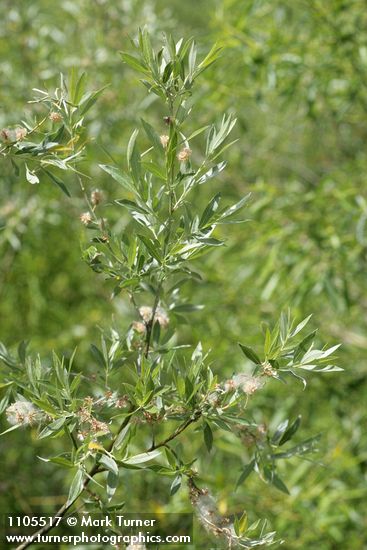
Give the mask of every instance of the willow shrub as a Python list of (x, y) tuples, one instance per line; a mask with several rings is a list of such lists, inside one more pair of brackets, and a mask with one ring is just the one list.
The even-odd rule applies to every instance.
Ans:
[[(123, 334), (114, 327), (91, 347), (97, 368), (78, 372), (73, 365), (75, 353), (68, 359), (54, 354), (51, 363), (29, 355), (24, 341), (20, 344), (16, 355), (1, 347), (3, 399), (0, 406), (11, 426), (3, 434), (33, 426), (40, 440), (61, 439), (64, 447), (61, 454), (39, 458), (74, 473), (67, 499), (55, 516), (62, 516), (95, 485), (95, 510), (108, 514), (119, 508), (114, 497), (119, 483), (124, 485), (124, 475), (162, 476), (172, 480), (165, 499), (181, 490), (186, 492), (204, 528), (230, 546), (246, 548), (276, 544), (275, 533), (266, 531), (264, 523), (248, 524), (246, 510), (223, 518), (212, 493), (203, 484), (195, 463), (197, 457), (178, 444), (184, 430), (192, 430), (191, 437), (203, 440), (199, 453), (213, 453), (222, 430), (229, 432), (239, 439), (246, 458), (239, 465), (240, 474), (235, 487), (239, 490), (253, 471), (263, 481), (286, 493), (288, 489), (277, 468), (279, 461), (314, 452), (319, 437), (293, 442), (300, 425), (301, 416), (285, 420), (271, 434), (266, 426), (255, 422), (251, 414), (251, 402), (266, 384), (274, 384), (274, 404), (276, 408), (277, 384), (293, 379), (306, 387), (307, 373), (342, 370), (329, 363), (330, 356), (339, 346), (320, 349), (315, 348), (316, 331), (305, 331), (309, 316), (296, 325), (288, 313), (282, 313), (274, 328), (263, 326), (264, 346), (260, 354), (244, 342), (239, 343), (238, 354), (244, 353), (246, 368), (223, 380), (211, 367), (210, 353), (205, 350), (205, 333), (193, 350), (181, 340), (180, 328), (191, 314), (205, 305), (188, 302), (180, 293), (184, 283), (202, 280), (198, 268), (201, 256), (224, 244), (216, 232), (217, 226), (244, 222), (243, 211), (249, 199), (248, 194), (234, 204), (222, 205), (220, 193), (215, 194), (201, 212), (196, 205), (202, 186), (206, 186), (226, 168), (225, 151), (235, 143), (228, 138), (237, 120), (225, 114), (219, 126), (192, 127), (195, 98), (192, 94), (197, 79), (218, 57), (220, 49), (216, 46), (198, 63), (194, 40), (174, 42), (169, 36), (160, 51), (154, 51), (147, 31), (140, 31), (132, 53), (122, 53), (122, 60), (140, 74), (149, 94), (156, 94), (165, 108), (164, 131), (158, 131), (147, 120), (141, 120), (141, 130), (134, 130), (128, 143), (125, 170), (114, 164), (100, 164), (100, 168), (121, 186), (121, 198), (106, 206), (102, 189), (89, 189), (90, 179), (83, 174), (80, 164), (85, 146), (83, 123), (85, 115), (103, 91), (84, 92), (84, 77), (77, 78), (75, 73), (52, 94), (38, 90), (36, 101), (45, 112), (37, 122), (27, 121), (16, 127), (2, 129), (2, 157), (34, 185), (47, 178), (69, 195), (62, 178), (63, 171), (73, 172), (85, 198), (85, 211), (79, 217), (91, 236), (83, 258), (100, 277), (113, 282), (113, 295), (124, 295), (131, 306), (132, 315), (129, 329)], [(115, 231), (107, 218), (112, 209), (113, 217), (129, 218), (122, 231)], [(45, 532), (53, 528), (51, 524), (40, 531)]]

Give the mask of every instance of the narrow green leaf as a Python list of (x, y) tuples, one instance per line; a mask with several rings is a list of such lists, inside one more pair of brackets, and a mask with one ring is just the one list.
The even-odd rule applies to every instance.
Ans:
[(284, 433), (279, 442), (279, 446), (280, 446), (284, 444), (293, 437), (293, 436), (297, 431), (301, 423), (301, 416), (299, 415), (293, 423), (289, 427)]
[(271, 441), (273, 444), (277, 444), (279, 442), (287, 428), (289, 423), (289, 421), (287, 418), (286, 420), (280, 423), (275, 432), (271, 440)]
[(248, 525), (248, 517), (246, 511), (244, 511), (240, 519), (239, 520), (239, 535), (241, 536), (246, 532)]
[(294, 351), (293, 358), (293, 362), (296, 362), (300, 360), (308, 350), (313, 342), (317, 332), (317, 330), (314, 330), (305, 337), (298, 345), (295, 349)]
[(290, 493), (286, 485), (285, 484), (278, 475), (274, 472), (273, 473), (271, 481), (272, 485), (274, 485), (277, 489), (286, 494), (290, 495)]
[(252, 348), (251, 348), (240, 343), (239, 344), (239, 345), (242, 351), (247, 358), (255, 364), (258, 365), (262, 364), (261, 363), (261, 361), (259, 357)]
[(312, 316), (312, 314), (311, 314), (298, 324), (293, 331), (292, 331), (290, 336), (293, 337), (299, 333), (307, 324), (311, 318)]
[(80, 114), (81, 115), (85, 115), (91, 108), (94, 105), (98, 98), (108, 86), (108, 84), (100, 89), (94, 92), (87, 92), (81, 99), (79, 104)]
[(227, 209), (221, 214), (220, 219), (225, 219), (231, 216), (237, 212), (244, 207), (247, 203), (251, 195), (251, 193), (249, 193), (239, 201), (238, 202)]
[(162, 451), (158, 450), (155, 450), (155, 451), (144, 453), (139, 454), (124, 460), (123, 461), (124, 464), (132, 465), (144, 463), (154, 459), (160, 455)]
[(177, 313), (185, 313), (197, 311), (201, 310), (205, 307), (203, 305), (187, 304), (181, 304), (173, 307), (170, 311)]
[(205, 70), (206, 69), (213, 63), (218, 59), (220, 52), (224, 49), (216, 44), (215, 43), (209, 52), (203, 60), (198, 66), (198, 74)]
[(252, 472), (254, 469), (255, 463), (255, 459), (253, 459), (250, 463), (245, 466), (240, 476), (237, 481), (236, 485), (236, 489), (245, 481)]
[(72, 102), (76, 105), (78, 104), (82, 97), (84, 92), (86, 78), (86, 74), (84, 71), (79, 78), (75, 87), (72, 98)]
[(11, 381), (4, 383), (0, 383), (0, 389), (2, 389), (8, 387), (14, 383), (13, 381)]
[(149, 74), (149, 70), (146, 65), (141, 62), (140, 60), (133, 56), (129, 54), (124, 52), (120, 52), (121, 57), (124, 62), (128, 65), (135, 70), (144, 74), (147, 75)]
[(156, 241), (154, 242), (152, 241), (148, 238), (142, 235), (138, 234), (137, 237), (141, 240), (148, 251), (152, 256), (154, 258), (160, 263), (162, 261), (159, 248), (160, 248), (160, 244)]
[(316, 448), (316, 443), (320, 440), (321, 434), (316, 436), (312, 437), (291, 448), (286, 451), (278, 453), (273, 454), (273, 459), (280, 459), (289, 458), (293, 456), (301, 456), (311, 452), (315, 452)]
[(185, 141), (189, 141), (196, 137), (205, 131), (209, 128), (209, 125), (202, 127), (199, 129), (195, 131), (191, 134), (189, 136)]
[(106, 484), (106, 486), (108, 501), (111, 501), (116, 491), (118, 484), (119, 478), (118, 474), (115, 473), (111, 471), (109, 471), (107, 475)]
[(159, 178), (160, 180), (165, 181), (166, 181), (166, 176), (163, 170), (155, 163), (151, 161), (149, 162), (142, 162), (141, 165), (143, 168)]
[(26, 178), (29, 183), (33, 184), (37, 184), (39, 183), (39, 179), (35, 173), (28, 168), (27, 164), (25, 164), (26, 174)]
[(170, 495), (172, 496), (180, 489), (182, 482), (182, 477), (183, 476), (179, 475), (175, 477), (171, 485), (170, 490)]
[(211, 220), (214, 215), (218, 209), (221, 197), (221, 193), (217, 193), (210, 201), (209, 203), (203, 212), (199, 223), (199, 227), (202, 228), (206, 226)]
[(18, 346), (18, 356), (22, 364), (24, 364), (26, 359), (26, 352), (29, 342), (23, 340), (23, 341), (20, 342)]
[(108, 165), (99, 164), (99, 167), (107, 173), (116, 181), (121, 185), (127, 190), (132, 193), (135, 193), (136, 191), (133, 185), (128, 177), (124, 174), (116, 167)]
[(70, 199), (71, 195), (68, 189), (62, 180), (57, 177), (49, 171), (47, 169), (43, 168), (44, 172), (46, 172), (46, 173), (53, 183), (54, 183), (64, 192), (62, 193), (66, 194)]
[(163, 449), (166, 456), (168, 462), (171, 468), (175, 470), (177, 465), (176, 457), (175, 456), (169, 447), (164, 447), (164, 449)]
[(145, 132), (152, 145), (159, 151), (161, 152), (163, 148), (158, 134), (152, 126), (146, 121), (142, 118), (141, 117), (141, 121)]
[(65, 458), (60, 456), (49, 458), (47, 459), (40, 456), (38, 456), (39, 459), (44, 462), (49, 462), (65, 468), (73, 468), (74, 466), (73, 462)]
[(224, 161), (215, 165), (211, 168), (197, 180), (197, 184), (201, 185), (205, 183), (209, 180), (215, 177), (221, 172), (223, 171), (227, 164), (227, 163), (228, 162)]
[(80, 469), (79, 468), (71, 484), (67, 501), (66, 506), (68, 506), (72, 504), (78, 497), (81, 493), (83, 489), (83, 480), (84, 474), (82, 470)]
[(286, 313), (283, 311), (280, 316), (279, 326), (280, 328), (280, 338), (283, 343), (285, 342), (288, 336), (289, 326), (290, 316), (289, 318), (289, 313)]
[(134, 264), (136, 259), (137, 249), (137, 238), (134, 236), (129, 244), (128, 250), (127, 253), (127, 258), (128, 266), (131, 268)]
[(90, 348), (91, 353), (96, 360), (102, 368), (105, 368), (106, 365), (104, 357), (101, 351), (93, 344), (92, 345), (91, 343)]
[(99, 459), (99, 463), (104, 466), (107, 470), (113, 473), (118, 476), (119, 471), (118, 466), (114, 459), (111, 456), (103, 454)]
[(42, 410), (52, 415), (53, 416), (57, 416), (58, 412), (49, 402), (44, 400), (45, 399), (35, 399), (33, 398), (32, 400), (34, 404)]
[(65, 422), (67, 421), (69, 417), (65, 416), (60, 418), (59, 418), (47, 425), (40, 433), (38, 437), (38, 439), (43, 439), (49, 437), (54, 437), (58, 435), (63, 430)]
[(210, 426), (207, 422), (204, 422), (204, 431), (203, 429), (204, 436), (204, 440), (206, 447), (209, 453), (211, 451), (213, 444), (213, 435), (212, 430)]
[[(76, 86), (77, 78), (77, 68), (72, 66), (68, 73), (67, 85), (69, 98), (74, 104), (74, 98)], [(64, 80), (64, 75), (61, 75), (62, 80)]]
[(138, 129), (135, 129), (132, 134), (128, 143), (127, 152), (127, 160), (128, 168), (131, 172), (134, 180), (137, 184), (140, 174), (140, 155), (138, 152), (136, 145), (136, 141), (139, 131)]
[(21, 427), (21, 424), (18, 424), (14, 425), (7, 429), (1, 433), (0, 432), (0, 436), (4, 435), (8, 433)]

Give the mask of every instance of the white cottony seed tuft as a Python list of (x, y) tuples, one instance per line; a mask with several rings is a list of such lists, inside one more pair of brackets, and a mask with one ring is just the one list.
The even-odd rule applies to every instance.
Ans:
[(42, 415), (41, 411), (34, 406), (31, 402), (20, 400), (16, 401), (6, 409), (6, 414), (8, 422), (13, 425), (21, 424), (22, 425), (32, 425), (36, 423), (42, 419)]

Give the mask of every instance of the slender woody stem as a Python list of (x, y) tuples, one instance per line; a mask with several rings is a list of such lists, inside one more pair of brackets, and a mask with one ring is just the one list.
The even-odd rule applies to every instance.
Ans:
[(195, 423), (201, 416), (201, 411), (196, 411), (193, 416), (191, 416), (183, 423), (169, 436), (165, 439), (160, 442), (155, 444), (153, 443), (147, 452), (150, 452), (165, 445), (174, 439), (185, 430), (189, 426), (193, 423)]
[[(73, 505), (77, 500), (82, 493), (86, 490), (88, 485), (94, 476), (101, 471), (99, 464), (95, 464), (91, 469), (88, 474), (83, 484), (83, 488), (81, 492), (73, 501), (69, 503), (67, 502), (62, 505), (52, 518), (51, 522), (47, 525), (41, 528), (33, 534), (31, 541), (27, 541), (19, 545), (15, 550), (22, 550), (28, 547), (38, 541), (34, 540), (39, 536), (41, 536), (47, 533), (54, 528), (60, 517), (64, 517), (66, 513)], [(115, 437), (106, 448), (107, 452), (110, 452), (113, 448), (118, 436), (121, 432), (127, 425), (130, 421), (132, 414), (136, 410), (132, 408), (127, 416), (122, 423)]]
[[(24, 542), (14, 550), (23, 550), (37, 542), (35, 539), (47, 533), (54, 528), (59, 517), (64, 517), (68, 510), (74, 505), (77, 500), (86, 489), (92, 478), (98, 473), (102, 471), (99, 465), (95, 464), (88, 474), (88, 477), (85, 479), (82, 492), (70, 503), (66, 503), (56, 512), (51, 521), (47, 526), (43, 527), (34, 533), (31, 541)], [(193, 416), (191, 416), (174, 431), (170, 436), (158, 443), (151, 446), (146, 452), (149, 452), (166, 445), (184, 431), (188, 427), (195, 422), (201, 417), (201, 411), (196, 411)], [(128, 424), (135, 409), (131, 409), (130, 413), (122, 423), (114, 439), (106, 449), (108, 452), (112, 451), (118, 436), (121, 432)]]
[(151, 319), (149, 321), (146, 326), (146, 331), (145, 350), (144, 354), (146, 358), (147, 358), (149, 354), (152, 332), (153, 328), (155, 319), (155, 315), (159, 304), (160, 296), (162, 285), (162, 280), (158, 285), (155, 300), (152, 311)]

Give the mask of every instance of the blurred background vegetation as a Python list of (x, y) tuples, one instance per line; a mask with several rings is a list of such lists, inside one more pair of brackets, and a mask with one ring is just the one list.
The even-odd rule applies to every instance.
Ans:
[[(59, 76), (74, 67), (86, 72), (91, 90), (110, 84), (88, 116), (89, 145), (83, 168), (91, 177), (90, 189), (102, 188), (108, 200), (120, 196), (116, 185), (97, 165), (104, 162), (123, 162), (128, 137), (142, 115), (164, 133), (163, 114), (119, 57), (119, 50), (129, 50), (129, 36), (145, 23), (159, 42), (162, 31), (173, 31), (176, 38), (194, 36), (203, 52), (216, 40), (226, 48), (219, 62), (204, 74), (196, 91), (193, 129), (217, 120), (224, 111), (237, 114), (236, 145), (229, 150), (229, 169), (213, 186), (229, 200), (237, 200), (250, 190), (253, 196), (246, 214), (248, 224), (226, 226), (227, 245), (196, 262), (205, 281), (184, 290), (193, 302), (206, 303), (204, 311), (193, 313), (181, 339), (195, 343), (200, 339), (211, 352), (214, 368), (223, 378), (242, 368), (243, 360), (235, 342), (240, 340), (256, 347), (262, 340), (260, 322), (275, 322), (281, 310), (289, 306), (298, 319), (313, 313), (313, 327), (320, 327), (320, 342), (342, 343), (338, 361), (346, 372), (313, 377), (305, 393), (297, 382), (283, 386), (275, 381), (251, 401), (254, 418), (272, 426), (301, 408), (303, 415), (302, 438), (322, 432), (322, 448), (315, 462), (294, 460), (283, 466), (282, 474), (292, 494), (287, 496), (251, 477), (234, 496), (231, 491), (247, 452), (226, 433), (221, 433), (217, 453), (198, 464), (208, 486), (215, 487), (223, 513), (248, 510), (251, 519), (264, 516), (286, 541), (285, 549), (367, 549), (367, 468), (366, 401), (367, 379), (366, 350), (367, 171), (366, 143), (367, 131), (367, 13), (364, 0), (293, 0), (289, 2), (278, 0), (170, 0), (63, 0), (60, 4), (43, 0), (1, 0), (0, 11), (0, 127), (18, 123), (26, 116), (35, 116), (36, 108), (27, 104), (34, 88), (57, 88)], [(111, 289), (79, 259), (87, 238), (78, 218), (84, 204), (72, 175), (67, 182), (74, 199), (69, 199), (47, 180), (34, 187), (15, 175), (10, 164), (2, 167), (0, 193), (0, 339), (9, 347), (29, 339), (31, 349), (47, 359), (53, 349), (68, 356), (76, 345), (78, 369), (95, 369), (89, 347), (111, 323), (122, 330), (131, 323), (131, 311), (122, 296), (111, 300)], [(52, 511), (68, 491), (64, 472), (40, 462), (35, 455), (45, 456), (44, 442), (32, 442), (32, 435), (15, 432), (0, 442), (1, 464), (1, 512), (28, 511), (42, 505)], [(127, 478), (122, 493), (135, 494), (128, 503), (129, 510), (138, 510), (145, 501), (148, 510), (167, 511), (169, 484), (159, 487), (133, 476)], [(182, 490), (174, 498), (173, 509), (186, 510), (189, 502)], [(126, 225), (120, 214), (106, 205), (106, 213), (121, 230)], [(205, 203), (214, 193), (210, 187), (197, 200)]]

